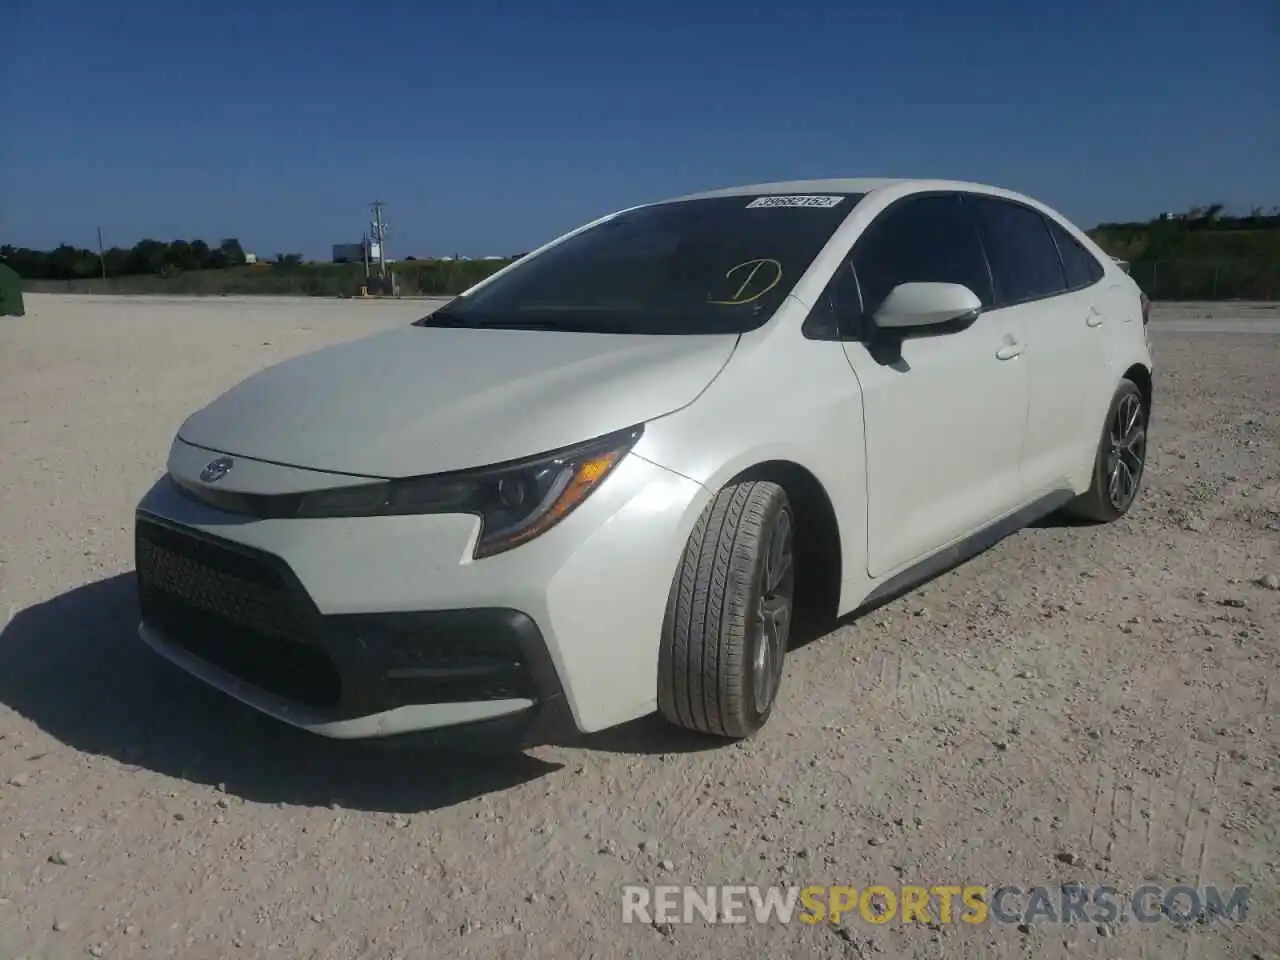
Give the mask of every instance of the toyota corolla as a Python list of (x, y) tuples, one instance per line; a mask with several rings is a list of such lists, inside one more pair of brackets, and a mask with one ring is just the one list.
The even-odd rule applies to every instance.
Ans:
[(951, 181), (829, 179), (725, 189), (618, 211), (546, 244), (413, 324), (290, 359), (250, 377), (186, 419), (172, 445), (165, 474), (138, 504), (135, 550), (143, 639), (171, 661), (257, 709), (326, 737), (369, 738), (423, 731), (499, 731), (522, 743), (600, 730), (656, 711), (675, 724), (718, 737), (748, 738), (766, 722), (776, 702), (793, 624), (847, 613), (910, 586), (1053, 510), (1110, 522), (1128, 513), (1141, 484), (1153, 390), (1145, 297), (1124, 270), (1054, 209), (1004, 189)]

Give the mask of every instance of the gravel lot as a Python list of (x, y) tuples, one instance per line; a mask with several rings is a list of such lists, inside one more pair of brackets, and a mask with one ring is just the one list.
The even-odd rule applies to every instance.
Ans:
[[(0, 320), (0, 451), (0, 815), (0, 957), (300, 958), (801, 956), (808, 957), (1277, 957), (1280, 941), (1280, 589), (1280, 473), (1280, 309), (1246, 304), (1156, 306), (1157, 409), (1145, 493), (1127, 521), (1101, 528), (1045, 524), (1012, 537), (972, 562), (792, 653), (777, 712), (764, 734), (746, 745), (713, 749), (647, 719), (571, 747), (479, 760), (386, 752), (314, 739), (262, 717), (169, 667), (137, 641), (131, 581), (131, 509), (161, 468), (172, 435), (186, 414), (251, 371), (306, 349), (408, 321), (426, 311), (424, 303), (233, 299), (189, 301), (32, 295), (26, 318)], [(1147, 882), (1253, 888), (1245, 923), (871, 925), (853, 913), (840, 925), (622, 925), (621, 886), (627, 883), (1059, 885), (1073, 880), (1131, 891)]]

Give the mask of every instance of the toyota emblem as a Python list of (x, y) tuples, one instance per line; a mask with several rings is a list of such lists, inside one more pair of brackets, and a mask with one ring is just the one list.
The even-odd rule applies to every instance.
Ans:
[(200, 478), (203, 482), (212, 484), (220, 480), (230, 472), (234, 465), (234, 460), (230, 457), (219, 457), (208, 464), (200, 474)]

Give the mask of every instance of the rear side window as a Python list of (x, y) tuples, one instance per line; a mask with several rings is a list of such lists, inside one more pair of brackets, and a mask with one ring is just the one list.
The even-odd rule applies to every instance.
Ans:
[(1056, 243), (1066, 276), (1068, 288), (1073, 290), (1083, 288), (1101, 280), (1104, 274), (1104, 268), (1093, 255), (1081, 243), (1056, 221), (1046, 216), (1045, 220)]
[(946, 282), (963, 284), (972, 290), (987, 307), (993, 302), (990, 278), (975, 225), (957, 195), (937, 195), (909, 199), (892, 206), (878, 217), (856, 244), (851, 260), (860, 288), (864, 316), (872, 315), (896, 285), (907, 282)]
[(1036, 210), (1002, 199), (982, 196), (969, 197), (977, 211), (994, 279), (996, 305), (1004, 306), (1063, 293), (1068, 287), (1056, 245), (1044, 219)]

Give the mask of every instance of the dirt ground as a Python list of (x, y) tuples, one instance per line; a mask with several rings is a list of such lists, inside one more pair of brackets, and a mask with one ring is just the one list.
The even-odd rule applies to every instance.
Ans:
[[(432, 957), (1046, 957), (1273, 958), (1280, 954), (1280, 594), (1280, 564), (1280, 309), (1238, 304), (1156, 306), (1156, 411), (1145, 491), (1128, 520), (1101, 528), (1044, 524), (1018, 534), (958, 569), (793, 651), (774, 719), (753, 742), (715, 749), (646, 719), (575, 746), (468, 759), (380, 751), (313, 738), (260, 716), (162, 662), (138, 641), (131, 575), (131, 509), (162, 467), (170, 439), (185, 415), (252, 370), (312, 347), (405, 322), (425, 311), (423, 304), (237, 300), (181, 301), (31, 296), (26, 318), (0, 320), (0, 923), (0, 958), (257, 957), (390, 960)], [(1131, 892), (1145, 883), (1252, 888), (1245, 922), (875, 925), (852, 913), (839, 924), (622, 924), (624, 883), (1058, 886), (1073, 881)]]

